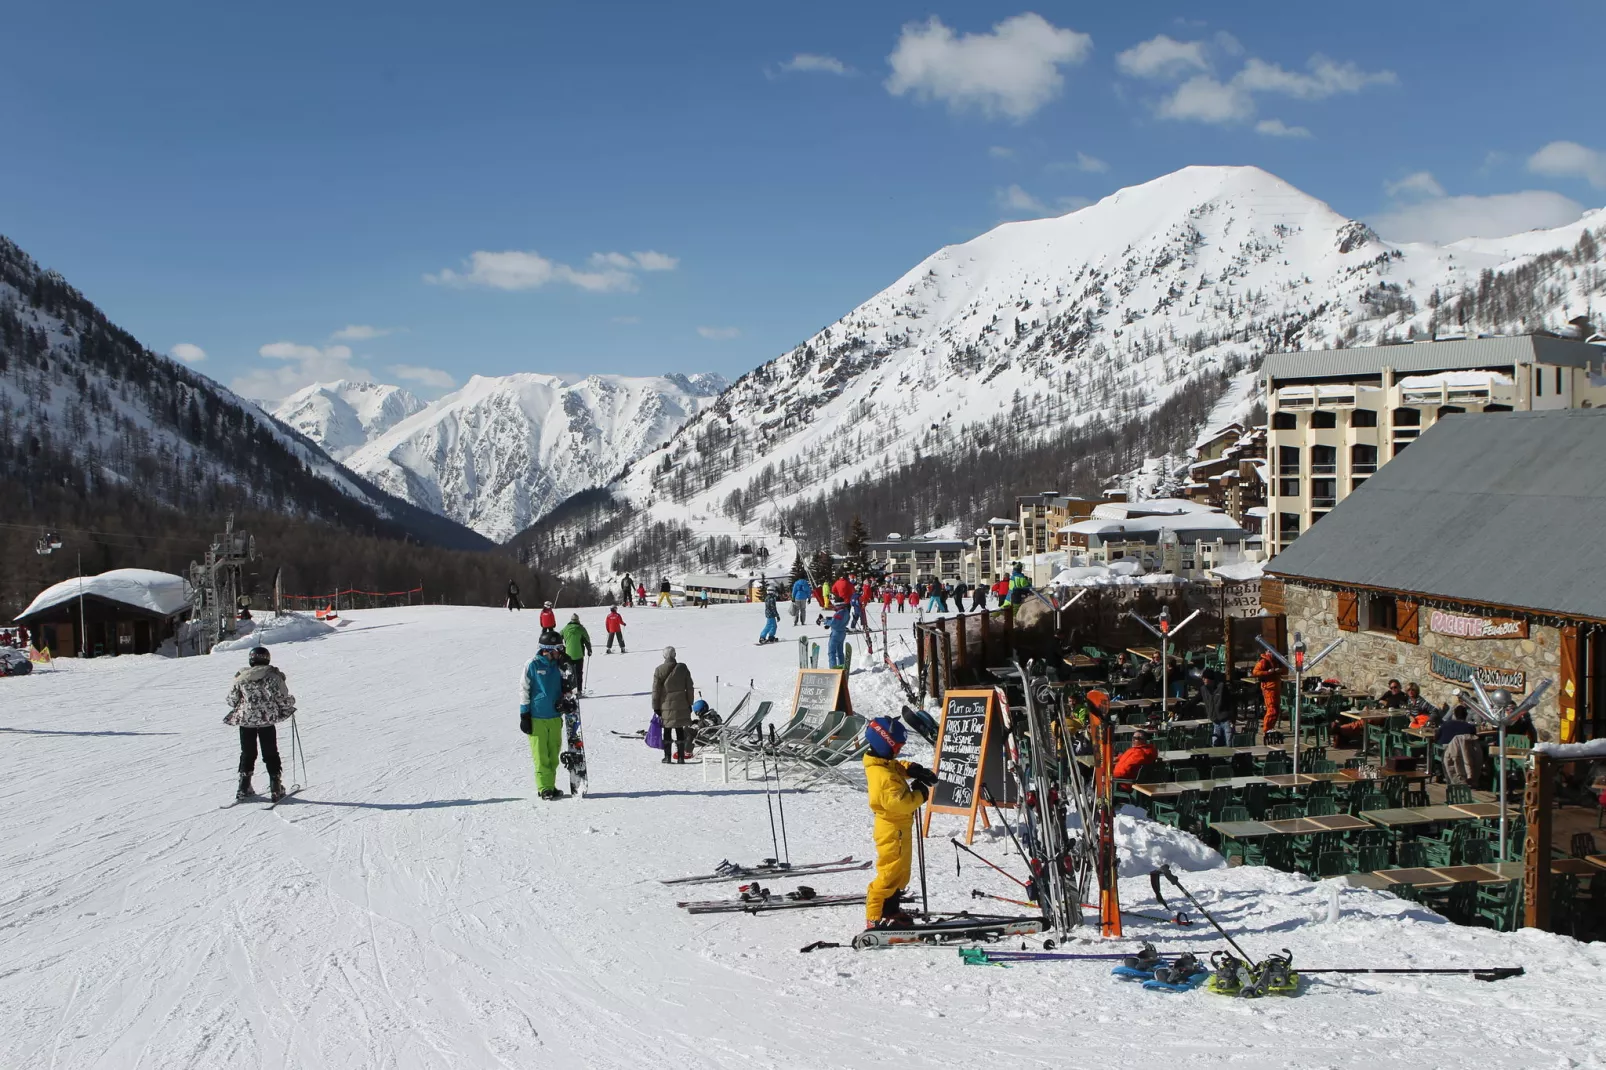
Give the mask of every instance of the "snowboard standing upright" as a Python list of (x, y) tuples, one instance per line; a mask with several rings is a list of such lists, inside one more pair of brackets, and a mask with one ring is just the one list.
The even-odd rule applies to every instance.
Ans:
[(574, 702), (574, 710), (562, 714), (563, 726), (563, 748), (560, 754), (560, 764), (569, 772), (569, 794), (585, 796), (588, 781), (581, 715), (578, 702)]

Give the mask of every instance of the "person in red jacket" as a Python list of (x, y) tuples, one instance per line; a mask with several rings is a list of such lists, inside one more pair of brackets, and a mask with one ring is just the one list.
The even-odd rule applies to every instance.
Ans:
[(616, 606), (611, 608), (609, 613), (605, 620), (605, 628), (608, 638), (605, 653), (611, 653), (616, 639), (617, 639), (621, 654), (626, 652), (623, 636), (624, 621)]
[(851, 601), (855, 585), (851, 574), (840, 576), (831, 584), (830, 591), (833, 597), (841, 600), (845, 605)]
[(548, 601), (544, 603), (539, 619), (539, 623), (542, 630), (556, 630), (556, 620), (552, 602)]
[(1148, 734), (1142, 730), (1135, 732), (1131, 746), (1117, 757), (1113, 770), (1113, 779), (1130, 781), (1135, 780), (1143, 767), (1158, 760), (1158, 751), (1149, 740)]

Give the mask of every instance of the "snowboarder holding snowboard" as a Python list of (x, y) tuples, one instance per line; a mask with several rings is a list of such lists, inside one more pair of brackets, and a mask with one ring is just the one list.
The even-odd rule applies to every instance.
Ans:
[(556, 772), (562, 747), (562, 717), (557, 707), (564, 690), (563, 675), (558, 662), (563, 653), (561, 636), (549, 629), (541, 634), (537, 653), (526, 665), (523, 676), (519, 729), (529, 737), (538, 794), (541, 799), (550, 800), (562, 797), (556, 788)]
[(605, 622), (605, 628), (608, 637), (605, 653), (612, 653), (616, 639), (621, 653), (626, 653), (623, 631), (625, 623), (616, 606), (610, 610)]
[(589, 634), (581, 622), (578, 613), (574, 613), (561, 632), (566, 654), (574, 667), (575, 692), (583, 695), (584, 671), (584, 659), (593, 652)]
[(906, 740), (906, 729), (900, 720), (880, 716), (868, 722), (865, 734), (870, 751), (862, 759), (867, 779), (868, 804), (874, 816), (874, 838), (877, 854), (876, 874), (866, 889), (866, 928), (907, 927), (911, 920), (901, 907), (901, 895), (910, 878), (913, 849), (914, 821), (917, 810), (927, 801), (936, 774), (917, 764), (896, 759)]
[(268, 648), (259, 645), (251, 649), (247, 668), (239, 670), (234, 678), (228, 698), (230, 711), (223, 719), (225, 724), (238, 727), (240, 742), (239, 780), (236, 799), (242, 800), (255, 795), (251, 783), (258, 751), (269, 774), (271, 800), (278, 801), (286, 795), (281, 776), (281, 760), (277, 745), (276, 725), (294, 715), (296, 707), (282, 671), (271, 665)]

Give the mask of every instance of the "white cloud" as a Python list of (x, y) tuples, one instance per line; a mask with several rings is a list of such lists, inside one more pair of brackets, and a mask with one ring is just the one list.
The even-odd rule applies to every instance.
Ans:
[(1047, 215), (1050, 211), (1043, 202), (1016, 183), (995, 192), (995, 201), (999, 207), (1013, 214), (1029, 214), (1038, 216)]
[(843, 76), (853, 73), (851, 68), (835, 57), (828, 55), (808, 53), (797, 53), (791, 59), (780, 65), (780, 70), (784, 72), (807, 73), (822, 73)]
[(1308, 129), (1302, 126), (1291, 126), (1276, 118), (1269, 118), (1257, 122), (1255, 128), (1256, 132), (1266, 136), (1296, 138), (1309, 138), (1313, 135)]
[(1210, 64), (1205, 54), (1204, 41), (1181, 42), (1163, 33), (1153, 38), (1142, 42), (1116, 56), (1116, 66), (1122, 72), (1133, 77), (1170, 79), (1187, 73), (1209, 71)]
[(1254, 116), (1255, 102), (1246, 90), (1232, 83), (1223, 83), (1209, 75), (1197, 75), (1187, 80), (1159, 104), (1157, 113), (1161, 118), (1212, 123), (1223, 123), (1244, 121)]
[[(636, 280), (633, 274), (616, 266), (605, 267), (601, 270), (584, 271), (548, 259), (532, 251), (475, 251), (466, 263), (466, 272), (458, 272), (449, 268), (424, 276), (425, 281), (434, 284), (463, 288), (479, 286), (507, 291), (538, 289), (551, 284), (567, 284), (593, 293), (635, 290)], [(624, 254), (595, 254), (604, 257), (621, 256)]]
[(676, 270), (679, 262), (678, 258), (654, 251), (633, 251), (632, 256), (641, 270), (650, 272)]
[(1014, 149), (1008, 147), (995, 145), (989, 147), (988, 152), (989, 156), (996, 159), (1012, 159), (1016, 154)]
[(1536, 229), (1549, 229), (1576, 221), (1583, 212), (1582, 205), (1553, 191), (1531, 190), (1487, 196), (1453, 196), (1431, 197), (1405, 205), (1396, 205), (1368, 220), (1381, 237), (1397, 242), (1428, 241), (1442, 244), (1470, 237), (1499, 237)]
[(1352, 62), (1337, 62), (1317, 53), (1307, 62), (1308, 73), (1290, 72), (1277, 65), (1251, 57), (1233, 81), (1248, 91), (1279, 93), (1307, 100), (1321, 100), (1340, 93), (1355, 93), (1372, 84), (1395, 84), (1397, 77), (1393, 71), (1365, 72)]
[(1606, 152), (1591, 149), (1578, 143), (1569, 141), (1554, 141), (1545, 145), (1528, 159), (1527, 167), (1531, 172), (1557, 177), (1577, 177), (1585, 179), (1590, 185), (1598, 189), (1606, 189)]
[(243, 396), (274, 403), (312, 383), (339, 380), (373, 381), (374, 377), (370, 370), (352, 364), (352, 350), (346, 345), (316, 346), (284, 341), (262, 345), (258, 351), (260, 357), (277, 363), (270, 367), (254, 369), (230, 382), (231, 389)]
[(1060, 66), (1081, 64), (1091, 52), (1091, 36), (1055, 26), (1038, 15), (1028, 12), (1003, 20), (986, 33), (957, 35), (934, 15), (923, 23), (906, 23), (888, 60), (893, 72), (884, 85), (892, 95), (944, 101), (953, 112), (973, 108), (988, 117), (1002, 116), (1020, 123), (1060, 93), (1064, 83)]
[(696, 331), (702, 338), (716, 340), (729, 340), (738, 337), (741, 333), (739, 328), (731, 327), (699, 326)]
[(340, 341), (359, 341), (370, 340), (390, 335), (396, 333), (397, 328), (383, 328), (361, 324), (350, 324), (336, 331), (330, 336), (331, 340)]
[(1408, 175), (1397, 182), (1385, 182), (1385, 189), (1390, 197), (1411, 196), (1440, 197), (1446, 196), (1446, 191), (1430, 172), (1420, 171)]
[(1079, 151), (1077, 155), (1076, 164), (1078, 170), (1089, 173), (1102, 173), (1108, 171), (1108, 164), (1103, 160)]
[(207, 355), (201, 347), (190, 343), (178, 343), (171, 347), (169, 353), (175, 359), (188, 364), (198, 364), (206, 360)]
[(387, 370), (392, 374), (405, 381), (417, 383), (427, 387), (445, 390), (456, 386), (456, 379), (446, 371), (415, 365), (399, 364), (390, 366)]

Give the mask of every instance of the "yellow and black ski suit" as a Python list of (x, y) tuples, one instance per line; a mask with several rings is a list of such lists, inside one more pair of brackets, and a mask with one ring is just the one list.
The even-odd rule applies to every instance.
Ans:
[(912, 829), (915, 812), (927, 799), (927, 789), (910, 785), (907, 775), (907, 762), (866, 754), (862, 760), (866, 772), (869, 806), (875, 816), (874, 839), (877, 852), (877, 873), (868, 886), (866, 894), (866, 917), (870, 924), (880, 920), (886, 900), (905, 887), (910, 879), (913, 850), (912, 836), (919, 833)]

